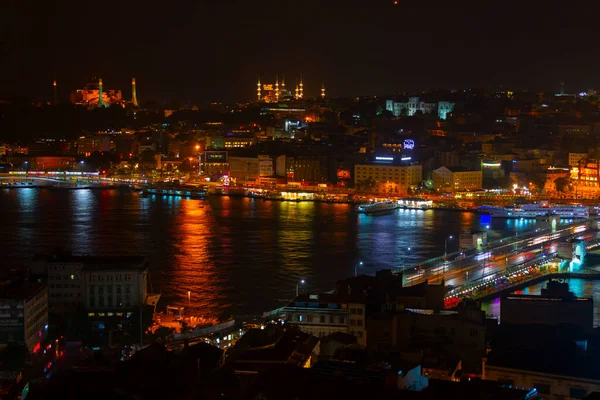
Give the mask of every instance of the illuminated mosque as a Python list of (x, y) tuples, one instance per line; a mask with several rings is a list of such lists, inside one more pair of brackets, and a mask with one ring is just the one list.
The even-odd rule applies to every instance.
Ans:
[[(103, 82), (101, 78), (96, 81), (93, 81), (85, 85), (83, 89), (78, 89), (71, 92), (70, 99), (72, 103), (85, 106), (89, 108), (96, 107), (102, 107), (117, 104), (122, 105), (126, 102), (123, 98), (121, 90), (105, 90), (103, 87)], [(136, 82), (134, 77), (132, 80), (132, 98), (130, 103), (136, 106), (138, 105), (136, 93)], [(56, 87), (56, 82), (53, 83), (54, 87)]]
[[(304, 87), (302, 75), (300, 76), (299, 83), (297, 83), (293, 92), (286, 87), (285, 80), (283, 77), (280, 83), (278, 75), (276, 75), (275, 83), (261, 83), (260, 77), (258, 78), (257, 85), (257, 102), (276, 103), (280, 101), (286, 101), (294, 99), (296, 100), (300, 100), (304, 98)], [(325, 87), (323, 83), (321, 90), (320, 98), (325, 98)]]

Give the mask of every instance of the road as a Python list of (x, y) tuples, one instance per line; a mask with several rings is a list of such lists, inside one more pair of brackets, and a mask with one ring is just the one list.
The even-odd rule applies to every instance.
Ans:
[(567, 239), (576, 238), (589, 241), (600, 239), (600, 232), (590, 230), (582, 223), (558, 230), (552, 233), (543, 233), (534, 237), (530, 237), (520, 240), (506, 240), (493, 247), (485, 248), (475, 254), (445, 262), (441, 261), (437, 263), (404, 271), (404, 283), (408, 286), (424, 282), (426, 280), (430, 282), (441, 282), (442, 277), (449, 288), (460, 286), (466, 283), (473, 283), (510, 267), (540, 260), (551, 257), (558, 252), (558, 243)]

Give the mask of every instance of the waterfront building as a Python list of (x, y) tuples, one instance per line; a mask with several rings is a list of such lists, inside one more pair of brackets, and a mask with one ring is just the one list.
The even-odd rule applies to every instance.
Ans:
[(55, 156), (51, 155), (43, 156), (14, 155), (10, 156), (7, 156), (7, 163), (12, 164), (15, 169), (32, 170), (60, 170), (71, 169), (75, 164), (75, 157), (69, 156)]
[(543, 289), (541, 295), (509, 294), (501, 299), (501, 311), (500, 320), (502, 324), (517, 324), (522, 325), (537, 324), (553, 326), (568, 324), (579, 326), (588, 329), (593, 329), (593, 317), (594, 307), (592, 298), (577, 298), (569, 289), (568, 284), (550, 280), (547, 288)]
[(19, 279), (0, 284), (0, 345), (17, 344), (25, 345), (29, 351), (35, 353), (40, 350), (43, 343), (47, 336), (48, 326), (48, 289), (45, 284)]
[(596, 196), (600, 195), (600, 160), (588, 158), (580, 159), (578, 166), (571, 168), (570, 175), (570, 181), (577, 196), (587, 197), (588, 196)]
[(443, 166), (433, 171), (433, 187), (438, 190), (448, 192), (474, 190), (482, 188), (482, 184), (483, 174), (481, 170), (471, 170), (461, 167), (447, 167)]
[(81, 259), (66, 257), (52, 256), (48, 257), (42, 256), (35, 256), (34, 261), (42, 259), (45, 264), (44, 270), (47, 275), (49, 303), (49, 312), (59, 315), (73, 315), (76, 311), (82, 300), (82, 277), (83, 263)]
[(243, 157), (229, 156), (229, 177), (233, 183), (241, 184), (250, 182), (254, 183), (260, 175), (260, 161), (258, 157)]
[(285, 316), (286, 323), (297, 327), (302, 331), (318, 337), (323, 337), (336, 332), (347, 333), (356, 337), (359, 344), (366, 346), (366, 312), (364, 296), (354, 296), (330, 294), (318, 294), (314, 295), (302, 294), (285, 307), (282, 312)]
[(447, 115), (454, 109), (454, 103), (446, 101), (434, 102), (427, 102), (414, 95), (413, 97), (409, 97), (407, 101), (402, 101), (386, 100), (386, 110), (392, 112), (394, 116), (400, 116), (404, 115), (409, 116), (413, 116), (419, 111), (425, 114), (437, 114), (438, 118), (443, 120), (447, 119)]
[(402, 195), (406, 195), (411, 187), (418, 186), (422, 180), (422, 166), (415, 164), (406, 164), (400, 165), (371, 163), (373, 164), (356, 164), (354, 170), (354, 183), (356, 187), (362, 187), (381, 194), (397, 196)]
[(57, 254), (49, 256), (35, 256), (34, 261), (37, 265), (41, 264), (47, 273), (51, 311), (55, 314), (69, 318), (73, 317), (78, 307), (84, 307), (94, 328), (100, 330), (104, 330), (108, 323), (117, 324), (130, 317), (137, 311), (149, 305), (154, 306), (159, 296), (149, 293), (149, 274), (145, 257), (139, 256), (81, 256), (66, 254)]
[(320, 183), (328, 181), (328, 157), (324, 156), (297, 156), (295, 157), (286, 157), (286, 162), (288, 166), (287, 171), (287, 176), (288, 178), (298, 182), (315, 182)]

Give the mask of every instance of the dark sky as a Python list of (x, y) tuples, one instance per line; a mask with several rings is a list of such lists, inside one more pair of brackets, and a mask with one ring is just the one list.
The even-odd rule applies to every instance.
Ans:
[(16, 94), (39, 99), (51, 99), (51, 81), (57, 77), (60, 97), (66, 99), (69, 91), (82, 86), (94, 76), (102, 77), (106, 88), (122, 88), (126, 97), (130, 96), (130, 78), (136, 76), (139, 100), (157, 99), (244, 101), (254, 99), (255, 78), (260, 74), (263, 82), (273, 81), (276, 73), (285, 74), (287, 86), (293, 86), (295, 75), (304, 74), (305, 96), (315, 96), (324, 79), (331, 96), (350, 96), (410, 91), (436, 87), (506, 87), (557, 90), (562, 79), (571, 92), (598, 86), (600, 54), (595, 20), (600, 7), (589, 1), (561, 2), (562, 7), (552, 7), (549, 2), (522, 0), (518, 2), (489, 0), (475, 1), (400, 1), (396, 6), (392, 0), (283, 0), (141, 1), (137, 0), (105, 1), (29, 1), (6, 0), (0, 6), (0, 94)]

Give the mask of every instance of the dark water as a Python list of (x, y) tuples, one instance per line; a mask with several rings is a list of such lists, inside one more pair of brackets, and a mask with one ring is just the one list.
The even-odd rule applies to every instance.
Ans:
[(352, 275), (356, 263), (364, 261), (359, 273), (373, 274), (379, 269), (400, 267), (403, 262), (411, 264), (443, 254), (445, 237), (455, 235), (448, 245), (449, 253), (458, 247), (457, 236), (462, 229), (488, 229), (490, 240), (535, 226), (535, 221), (490, 220), (475, 214), (446, 211), (398, 211), (393, 214), (374, 217), (354, 214), (350, 205), (339, 204), (274, 202), (245, 198), (212, 197), (204, 201), (156, 196), (144, 197), (128, 191), (54, 190), (24, 188), (16, 190), (0, 189), (0, 263), (3, 267), (26, 266), (35, 252), (50, 252), (58, 246), (71, 250), (76, 254), (116, 255), (123, 254), (142, 254), (149, 258), (153, 289), (163, 294), (162, 304), (188, 304), (187, 291), (191, 292), (191, 306), (197, 314), (217, 315), (225, 311), (233, 313), (256, 313), (278, 306), (278, 299), (288, 299), (294, 294), (296, 283), (303, 278), (307, 281), (302, 290), (315, 291), (332, 289), (338, 279)]

